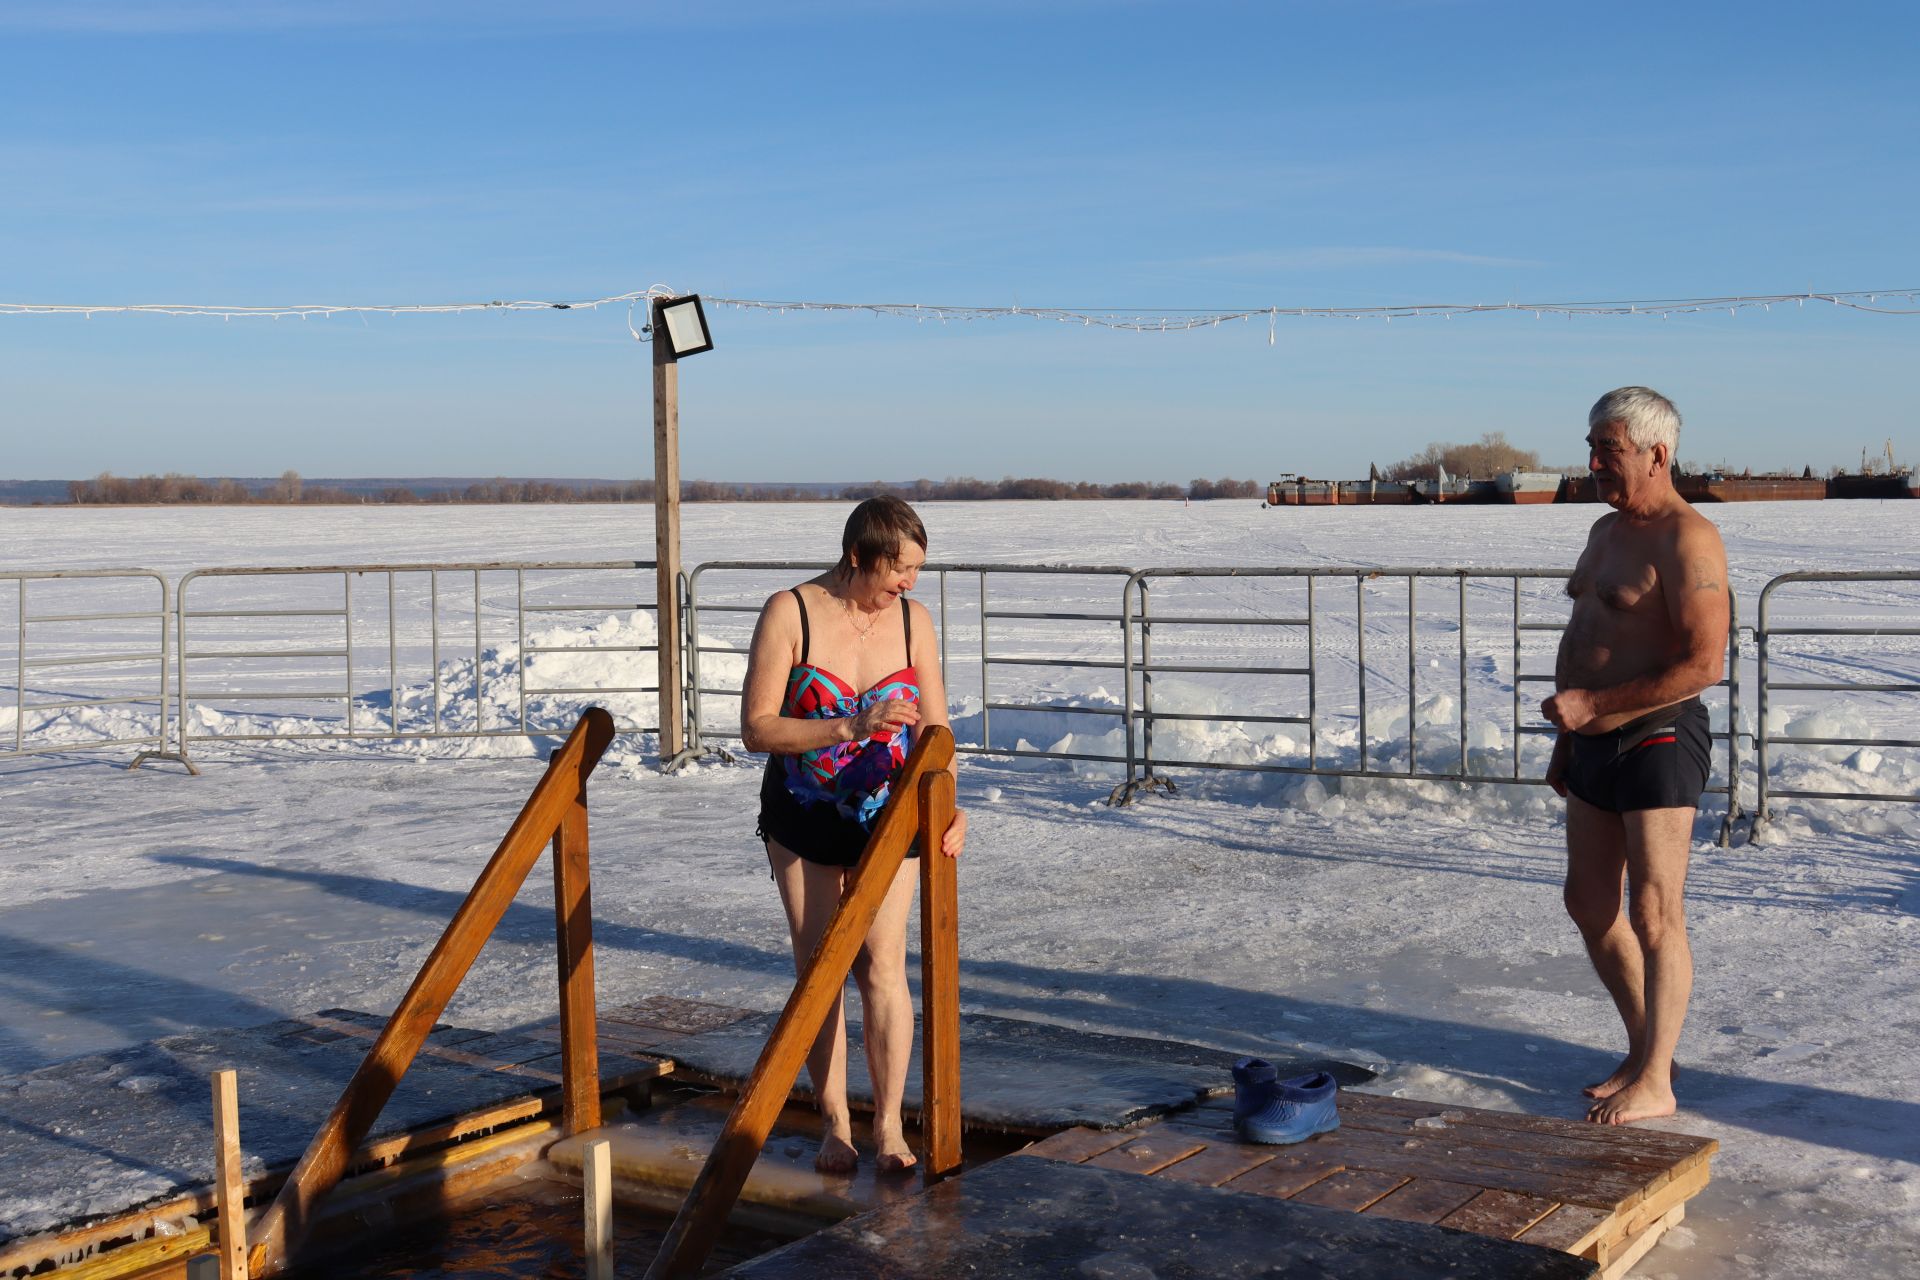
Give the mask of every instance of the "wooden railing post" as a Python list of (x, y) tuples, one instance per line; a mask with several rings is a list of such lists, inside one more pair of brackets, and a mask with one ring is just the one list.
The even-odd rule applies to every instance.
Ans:
[(601, 1121), (590, 897), (588, 819), (585, 772), (581, 773), (574, 799), (562, 817), (553, 839), (563, 1086), (562, 1132), (572, 1134), (599, 1127)]
[(953, 736), (944, 726), (930, 726), (920, 732), (832, 921), (806, 964), (712, 1152), (688, 1194), (647, 1275), (647, 1280), (696, 1275), (710, 1251), (795, 1083), (800, 1068), (845, 980), (919, 827), (920, 781), (927, 773), (947, 769), (953, 758)]
[(920, 786), (919, 837), (921, 854), (922, 1062), (923, 1067), (921, 1124), (926, 1178), (932, 1182), (957, 1170), (961, 1163), (960, 1032), (958, 966), (957, 861), (940, 853), (941, 840), (955, 814), (954, 774), (943, 769), (923, 776)]
[[(584, 780), (610, 744), (616, 731), (610, 714), (595, 707), (585, 713), (560, 750), (553, 755), (544, 774), (332, 1110), (254, 1231), (248, 1270), (257, 1277), (279, 1270), (310, 1228), (316, 1206), (343, 1176), (351, 1153), (365, 1137), (469, 968), (498, 924), (540, 853), (581, 799)], [(578, 852), (585, 858), (584, 824)], [(584, 901), (585, 878), (578, 879)]]

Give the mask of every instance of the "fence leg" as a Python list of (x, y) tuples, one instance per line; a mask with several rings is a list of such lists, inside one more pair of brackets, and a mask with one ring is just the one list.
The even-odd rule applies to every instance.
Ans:
[(940, 842), (954, 815), (954, 777), (944, 769), (922, 778), (919, 829), (921, 884), (922, 1023), (923, 1093), (921, 1119), (926, 1181), (932, 1182), (957, 1170), (961, 1163), (961, 1133), (958, 964), (957, 861), (940, 853)]

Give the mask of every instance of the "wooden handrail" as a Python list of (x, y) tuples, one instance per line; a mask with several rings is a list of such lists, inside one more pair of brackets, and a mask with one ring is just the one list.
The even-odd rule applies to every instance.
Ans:
[(257, 1277), (282, 1268), (312, 1225), (316, 1205), (340, 1181), (351, 1153), (364, 1138), (548, 842), (554, 842), (561, 1007), (564, 1126), (568, 1133), (599, 1126), (599, 1104), (589, 900), (586, 781), (615, 736), (614, 721), (604, 709), (589, 709), (548, 764), (545, 773), (430, 954), (405, 995), (279, 1193), (253, 1230), (248, 1269)]
[[(953, 738), (944, 726), (925, 727), (892, 787), (890, 798), (843, 894), (839, 908), (805, 966), (721, 1134), (674, 1221), (646, 1278), (652, 1280), (695, 1275), (709, 1254), (797, 1078), (798, 1072), (837, 998), (911, 844), (921, 835), (922, 864), (941, 861), (939, 845), (944, 823), (928, 841), (922, 809), (929, 799), (945, 805), (951, 818)], [(953, 1009), (957, 1030), (957, 997)], [(935, 1056), (923, 1051), (923, 1062)]]
[(961, 1162), (961, 1135), (958, 958), (957, 861), (937, 852), (955, 813), (955, 786), (952, 772), (943, 770), (923, 775), (920, 785), (919, 844), (921, 850), (922, 1072), (921, 1128), (925, 1179), (930, 1183), (957, 1170)]

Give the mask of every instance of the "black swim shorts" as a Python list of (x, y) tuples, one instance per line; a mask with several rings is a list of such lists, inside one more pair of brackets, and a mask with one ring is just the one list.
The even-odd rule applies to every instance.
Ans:
[(1608, 732), (1590, 735), (1572, 734), (1566, 781), (1569, 792), (1596, 808), (1615, 813), (1649, 809), (1697, 807), (1711, 770), (1711, 741), (1707, 710), (1697, 697), (1634, 719)]
[[(772, 758), (763, 774), (758, 831), (761, 839), (774, 841), (807, 862), (850, 869), (858, 863), (871, 833), (860, 824), (841, 815), (831, 804), (801, 805), (787, 789), (780, 760)], [(918, 857), (917, 842), (905, 856)]]

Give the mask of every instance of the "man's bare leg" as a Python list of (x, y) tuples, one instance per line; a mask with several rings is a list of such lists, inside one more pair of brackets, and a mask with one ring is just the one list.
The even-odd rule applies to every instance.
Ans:
[[(846, 1060), (844, 994), (838, 997), (807, 1057), (807, 1068), (825, 1130), (814, 1164), (821, 1172), (850, 1173), (856, 1168), (857, 1154), (852, 1142), (851, 1119), (846, 1094)], [(767, 845), (789, 924), (796, 974), (804, 967), (837, 911), (845, 872), (840, 868), (809, 863), (770, 839)]]
[(905, 966), (907, 925), (920, 869), (911, 859), (900, 867), (852, 969), (861, 993), (865, 1049), (875, 1100), (873, 1127), (876, 1150), (876, 1167), (882, 1172), (898, 1172), (912, 1167), (917, 1161), (903, 1134), (902, 1101), (914, 1036), (914, 1014)]
[(1616, 1091), (1596, 1102), (1587, 1118), (1598, 1123), (1621, 1124), (1673, 1114), (1677, 1106), (1672, 1087), (1672, 1066), (1693, 983), (1693, 964), (1686, 929), (1684, 894), (1694, 813), (1692, 807), (1634, 811), (1621, 815), (1625, 831), (1630, 924), (1644, 959), (1644, 1026), (1639, 1071)]
[(1623, 882), (1627, 867), (1624, 816), (1597, 808), (1569, 794), (1566, 824), (1568, 861), (1564, 893), (1565, 908), (1580, 931), (1592, 963), (1622, 1018), (1629, 1044), (1628, 1055), (1609, 1077), (1582, 1090), (1594, 1099), (1608, 1097), (1640, 1074), (1645, 1026), (1644, 959), (1640, 943), (1623, 910)]

